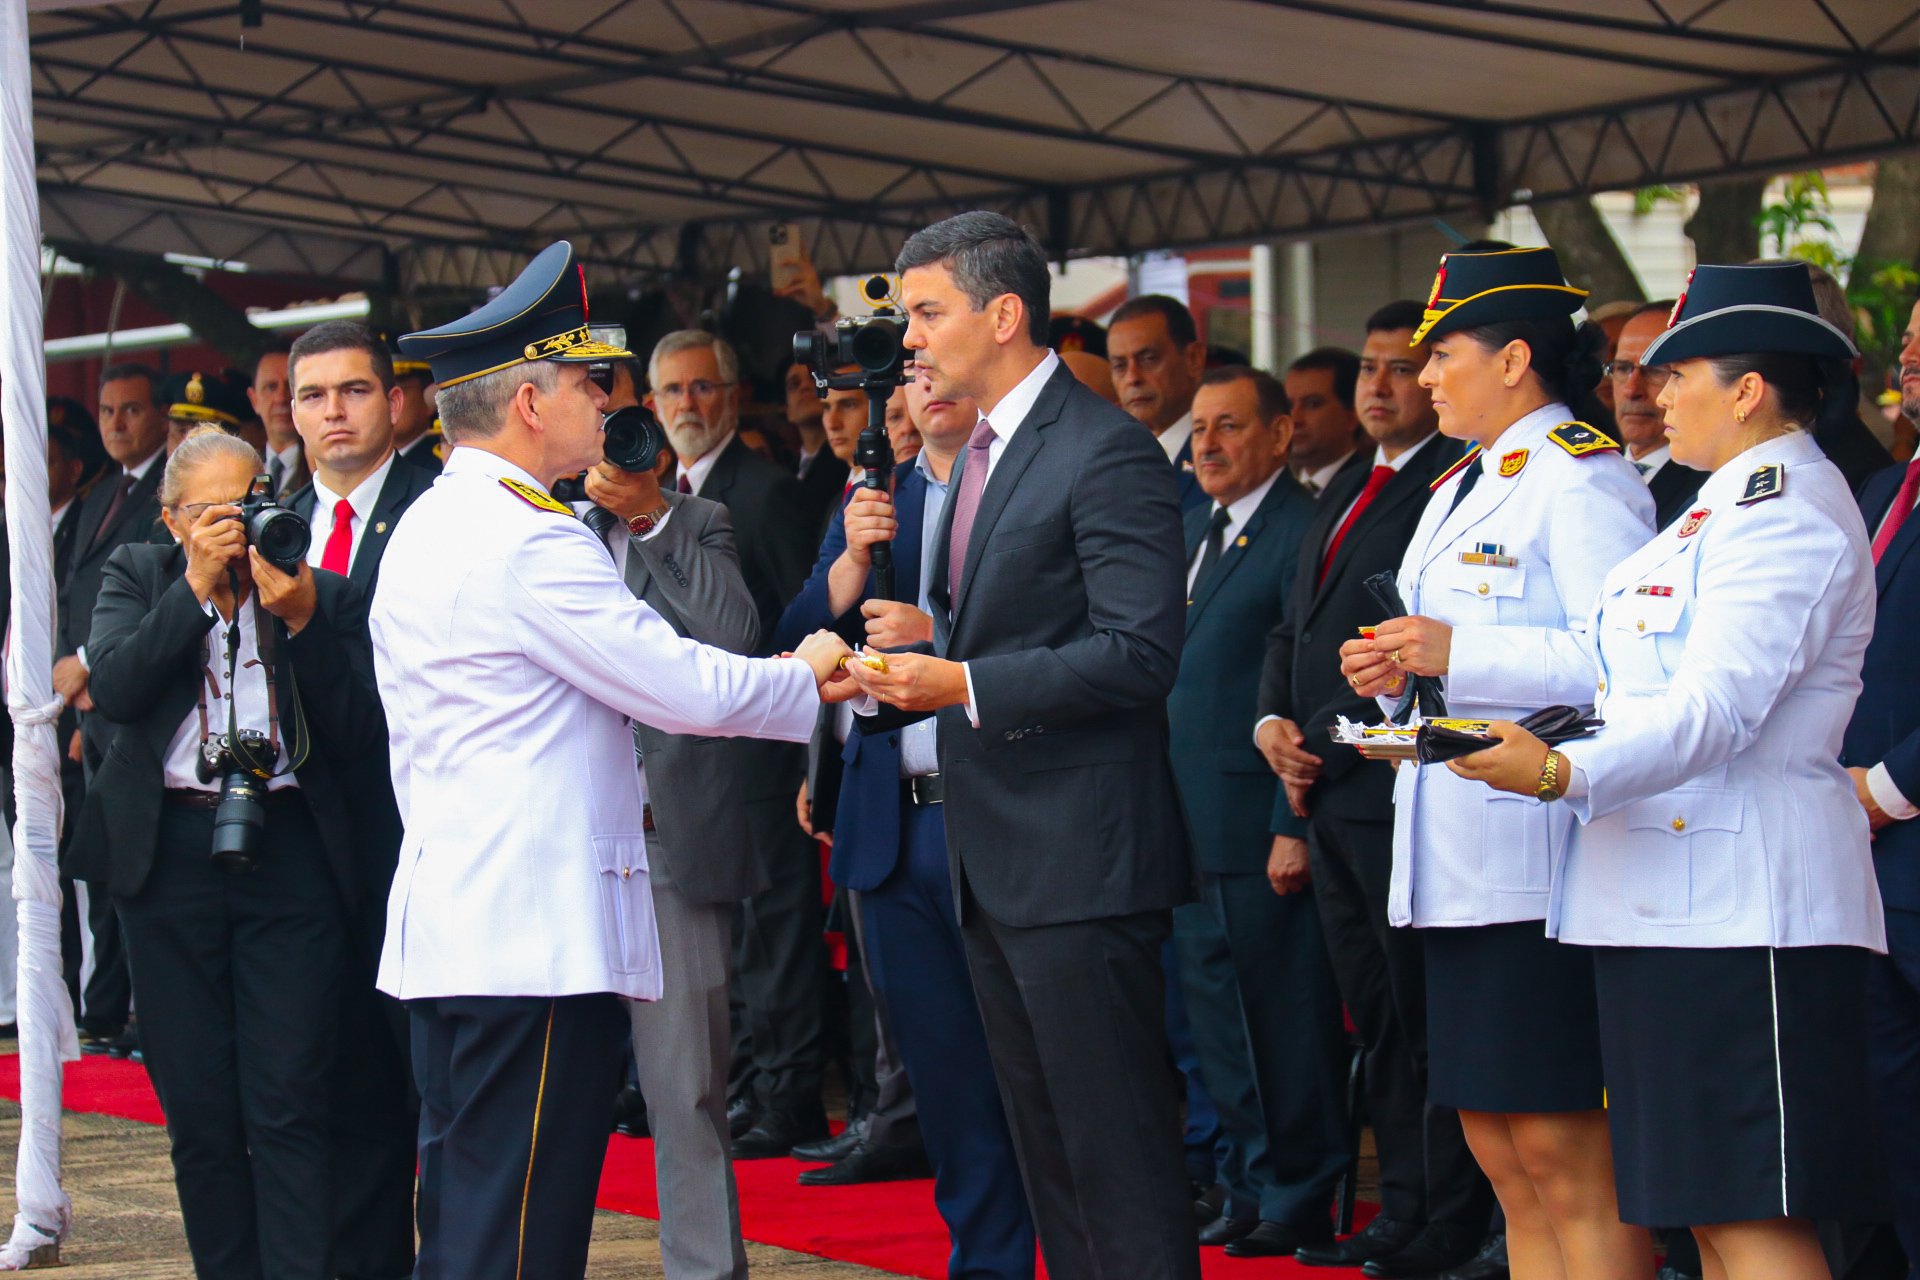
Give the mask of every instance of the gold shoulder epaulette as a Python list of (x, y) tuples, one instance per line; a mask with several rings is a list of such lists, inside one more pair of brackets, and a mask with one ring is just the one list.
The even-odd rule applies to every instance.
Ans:
[(1785, 467), (1780, 464), (1764, 464), (1751, 473), (1742, 496), (1736, 500), (1736, 506), (1745, 506), (1782, 495), (1784, 491)]
[(555, 499), (546, 492), (509, 477), (502, 477), (499, 484), (533, 507), (569, 516), (574, 514), (571, 508)]
[(1456, 475), (1477, 460), (1482, 450), (1480, 445), (1475, 445), (1457, 461), (1438, 476), (1430, 485), (1430, 491), (1437, 491)]
[(1549, 432), (1549, 439), (1575, 457), (1604, 452), (1621, 452), (1620, 444), (1604, 433), (1583, 422), (1573, 421), (1561, 424)]

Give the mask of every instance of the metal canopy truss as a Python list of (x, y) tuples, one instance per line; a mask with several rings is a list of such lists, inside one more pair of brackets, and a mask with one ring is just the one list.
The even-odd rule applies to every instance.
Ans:
[(626, 278), (764, 268), (767, 225), (800, 222), (826, 274), (883, 267), (911, 229), (961, 208), (998, 207), (1031, 224), (1063, 258), (1473, 215), (1514, 201), (1863, 158), (1920, 145), (1920, 8), (1911, 0), (1073, 0), (497, 0), (156, 0), (92, 6), (49, 1), (31, 22), (39, 174), (49, 238), (188, 251), (287, 269), (457, 287), (499, 282), (546, 241), (568, 235), (591, 261)]

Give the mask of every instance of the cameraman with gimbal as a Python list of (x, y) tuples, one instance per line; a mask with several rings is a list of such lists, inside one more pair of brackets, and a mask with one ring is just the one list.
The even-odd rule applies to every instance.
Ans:
[(184, 440), (169, 459), (159, 490), (162, 518), (177, 545), (128, 544), (108, 560), (88, 642), (93, 699), (114, 734), (87, 798), (79, 834), (106, 854), (105, 877), (124, 926), (140, 1011), (144, 1058), (167, 1116), (177, 1194), (197, 1275), (333, 1278), (326, 1107), (348, 907), (355, 891), (348, 797), (338, 778), (347, 760), (382, 746), (386, 727), (372, 676), (363, 597), (347, 578), (305, 565), (309, 534), (303, 519), (254, 492), (263, 461), (250, 444), (205, 428)]

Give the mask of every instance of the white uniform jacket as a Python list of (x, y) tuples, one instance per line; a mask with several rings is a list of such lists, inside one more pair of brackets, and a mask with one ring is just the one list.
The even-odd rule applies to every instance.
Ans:
[(1844, 479), (1808, 434), (1795, 432), (1744, 452), (1708, 477), (1685, 517), (1619, 565), (1607, 578), (1587, 643), (1598, 662), (1598, 710), (1607, 723), (1597, 736), (1561, 748), (1577, 771), (1567, 809), (1581, 820), (1554, 886), (1549, 931), (1579, 944), (1677, 947), (1856, 945), (1885, 950), (1884, 926), (1864, 813), (1837, 755), (1861, 690), (1861, 661), (1874, 626), (1876, 593), (1867, 533)]
[[(1565, 405), (1555, 403), (1522, 417), (1473, 462), (1441, 483), (1430, 498), (1403, 560), (1397, 584), (1408, 609), (1454, 627), (1445, 686), (1450, 716), (1512, 719), (1552, 704), (1588, 705), (1594, 696), (1592, 660), (1542, 643), (1542, 634), (1582, 624), (1608, 570), (1651, 535), (1654, 503), (1637, 473), (1617, 449), (1576, 455), (1549, 437), (1573, 416)], [(1394, 851), (1387, 913), (1392, 925), (1465, 926), (1545, 919), (1551, 870), (1572, 823), (1571, 814), (1533, 799), (1497, 793), (1439, 767), (1406, 766), (1396, 773)], [(1456, 510), (1451, 505), (1468, 468), (1484, 471)]]
[(459, 447), (432, 489), (416, 501), (386, 550), (371, 612), (376, 674), (390, 729), (393, 782), (405, 832), (390, 898), (378, 987), (401, 999), (457, 995), (544, 996), (607, 992), (648, 1000), (661, 994), (660, 961), (645, 855), (641, 787), (629, 718), (672, 732), (760, 736), (802, 743), (810, 738), (820, 705), (812, 672), (797, 660), (743, 658), (684, 639), (625, 586), (606, 547), (580, 520), (515, 493), (506, 480), (546, 499), (535, 478), (493, 454)]

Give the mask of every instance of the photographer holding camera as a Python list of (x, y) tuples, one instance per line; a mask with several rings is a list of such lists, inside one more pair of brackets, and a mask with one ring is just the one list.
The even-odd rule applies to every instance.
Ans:
[(251, 445), (216, 429), (188, 435), (168, 461), (158, 492), (163, 518), (177, 545), (133, 543), (117, 549), (106, 565), (88, 646), (93, 702), (115, 730), (81, 813), (79, 834), (102, 848), (136, 980), (145, 1060), (165, 1111), (186, 1236), (198, 1275), (333, 1278), (326, 1107), (347, 915), (356, 894), (348, 796), (339, 778), (347, 760), (381, 746), (386, 728), (371, 676), (363, 596), (346, 578), (308, 568), (306, 522), (254, 491), (263, 461)]

